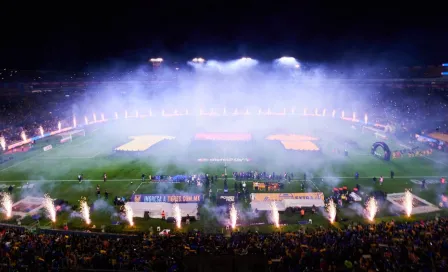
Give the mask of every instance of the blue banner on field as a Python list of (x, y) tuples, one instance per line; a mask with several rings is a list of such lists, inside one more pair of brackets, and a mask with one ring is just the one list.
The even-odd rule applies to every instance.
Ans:
[(134, 194), (133, 196), (132, 194), (130, 201), (133, 202), (146, 202), (155, 203), (159, 202), (172, 203), (198, 203), (203, 201), (203, 195), (201, 194)]

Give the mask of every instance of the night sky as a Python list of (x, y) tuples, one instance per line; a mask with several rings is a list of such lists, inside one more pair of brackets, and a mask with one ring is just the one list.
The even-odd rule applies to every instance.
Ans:
[(2, 36), (0, 47), (0, 65), (10, 68), (23, 69), (58, 69), (73, 70), (112, 66), (116, 62), (132, 65), (145, 62), (150, 57), (162, 57), (171, 61), (184, 61), (199, 56), (209, 59), (236, 59), (244, 55), (263, 60), (271, 60), (284, 55), (294, 56), (302, 62), (329, 63), (386, 63), (404, 65), (440, 64), (448, 61), (448, 20), (443, 12), (443, 2), (425, 7), (422, 1), (413, 6), (410, 2), (389, 1), (387, 6), (372, 2), (361, 1), (356, 4), (344, 5), (339, 1), (330, 2), (308, 1), (168, 1), (149, 1), (142, 1), (60, 2), (56, 5), (43, 4), (39, 1), (32, 4), (2, 4), (1, 12)]

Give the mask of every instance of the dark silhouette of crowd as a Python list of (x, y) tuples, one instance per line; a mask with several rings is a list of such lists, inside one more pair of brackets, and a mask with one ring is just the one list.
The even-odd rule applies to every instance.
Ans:
[[(227, 271), (254, 271), (256, 265), (257, 271), (310, 271), (448, 271), (448, 220), (441, 218), (436, 220), (407, 223), (385, 222), (375, 225), (352, 224), (343, 230), (333, 227), (321, 227), (312, 230), (289, 233), (276, 233), (264, 234), (253, 232), (228, 234), (205, 234), (200, 232), (186, 233), (176, 233), (172, 235), (140, 234), (136, 236), (120, 236), (79, 232), (45, 231), (29, 232), (22, 228), (11, 228), (3, 226), (0, 232), (0, 266), (2, 271), (54, 271), (90, 269), (97, 271), (103, 269), (107, 270), (136, 271), (207, 271), (207, 263), (211, 257), (233, 262)], [(249, 259), (254, 258), (258, 261), (248, 270), (242, 270), (237, 267), (248, 266), (244, 262), (245, 258)]]

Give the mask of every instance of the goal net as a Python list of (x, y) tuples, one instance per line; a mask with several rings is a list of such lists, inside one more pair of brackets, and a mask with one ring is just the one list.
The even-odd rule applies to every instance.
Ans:
[(81, 136), (85, 136), (85, 131), (84, 129), (80, 129), (78, 130), (73, 130), (69, 131), (59, 134), (59, 135), (61, 138), (60, 143), (70, 142), (74, 140), (72, 139)]

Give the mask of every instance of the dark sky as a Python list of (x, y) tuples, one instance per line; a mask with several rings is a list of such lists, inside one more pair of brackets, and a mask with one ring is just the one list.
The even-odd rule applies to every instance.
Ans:
[(361, 1), (357, 4), (345, 4), (341, 1), (254, 1), (146, 1), (61, 1), (56, 4), (42, 4), (40, 0), (33, 3), (3, 4), (0, 10), (1, 19), (0, 65), (8, 68), (27, 69), (61, 69), (72, 70), (111, 65), (116, 62), (129, 63), (142, 63), (150, 57), (162, 56), (166, 59), (183, 61), (198, 56), (206, 58), (233, 59), (246, 55), (260, 59), (271, 60), (283, 55), (290, 55), (307, 62), (379, 63), (388, 62), (409, 65), (448, 63), (448, 20), (443, 12), (443, 1), (430, 3), (418, 2), (414, 7), (411, 2), (389, 1), (387, 6), (370, 1)]

